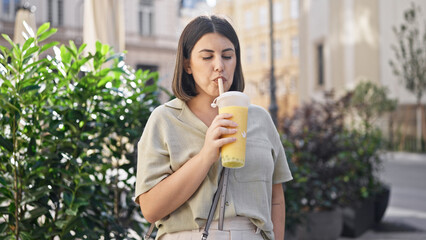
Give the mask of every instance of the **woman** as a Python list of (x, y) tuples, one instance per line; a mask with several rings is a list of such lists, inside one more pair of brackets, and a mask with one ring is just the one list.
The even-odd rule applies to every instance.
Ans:
[[(149, 119), (138, 146), (138, 164), (135, 197), (135, 202), (139, 204), (144, 217), (150, 222), (156, 222), (158, 229), (157, 239), (200, 239), (201, 231), (206, 222), (214, 194), (218, 186), (219, 175), (222, 168), (220, 162), (220, 147), (237, 139), (221, 135), (235, 133), (236, 123), (230, 120), (232, 114), (218, 114), (218, 110), (209, 106), (219, 94), (217, 78), (222, 78), (225, 91), (244, 91), (244, 80), (241, 67), (240, 47), (237, 35), (227, 20), (217, 16), (200, 16), (191, 21), (183, 31), (179, 41), (175, 71), (172, 85), (174, 94), (177, 98), (155, 109)], [(269, 115), (263, 108), (252, 105), (249, 108), (248, 118), (246, 163), (243, 168), (230, 170), (226, 198), (224, 231), (217, 230), (215, 221), (211, 225), (209, 239), (275, 239), (283, 239), (284, 235), (285, 207), (282, 183), (292, 179), (279, 136)], [(219, 219), (216, 212), (214, 219)]]

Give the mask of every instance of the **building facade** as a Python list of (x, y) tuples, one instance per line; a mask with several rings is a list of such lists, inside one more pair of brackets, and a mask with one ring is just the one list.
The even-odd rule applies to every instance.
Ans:
[[(308, 102), (312, 99), (324, 100), (324, 92), (333, 90), (335, 97), (339, 97), (355, 87), (360, 81), (368, 80), (388, 88), (390, 98), (397, 99), (399, 104), (397, 111), (383, 119), (380, 124), (387, 134), (392, 135), (391, 130), (404, 136), (415, 136), (419, 130), (416, 128), (415, 95), (406, 90), (404, 84), (400, 82), (394, 74), (388, 61), (395, 60), (395, 54), (390, 46), (398, 44), (392, 28), (403, 23), (403, 15), (413, 2), (423, 10), (422, 22), (426, 17), (426, 1), (416, 0), (301, 0), (300, 31), (300, 84), (298, 89), (301, 102)], [(421, 119), (425, 127), (426, 121), (424, 115)], [(426, 131), (423, 127), (423, 138), (426, 139)], [(422, 97), (422, 104), (426, 104), (426, 97)]]
[[(181, 30), (179, 13), (181, 4), (181, 0), (125, 0), (123, 2), (125, 29), (125, 39), (126, 63), (136, 69), (148, 69), (154, 71), (159, 71), (160, 79), (160, 85), (169, 88), (173, 75), (178, 38)], [(51, 37), (51, 41), (58, 41), (62, 44), (68, 44), (69, 40), (73, 40), (78, 47), (83, 43), (84, 7), (84, 0), (0, 0), (0, 32), (7, 34), (13, 38), (16, 9), (26, 3), (33, 7), (37, 27), (46, 22), (50, 22), (52, 27), (58, 28), (57, 33)], [(4, 46), (10, 45), (2, 38), (0, 38), (0, 44)]]
[[(269, 6), (268, 1), (262, 0), (218, 0), (215, 8), (215, 12), (229, 18), (231, 22), (236, 30), (240, 40), (241, 48), (243, 71), (246, 83), (246, 87), (245, 92), (250, 96), (252, 103), (256, 104), (268, 109), (270, 104), (270, 53)], [(274, 61), (276, 85), (276, 92), (278, 108), (278, 116), (282, 117), (286, 115), (291, 115), (294, 109), (298, 104), (297, 90), (299, 83), (299, 40), (298, 33), (299, 29), (298, 25), (299, 15), (299, 0), (273, 0), (273, 17), (274, 37), (273, 41), (274, 49)]]

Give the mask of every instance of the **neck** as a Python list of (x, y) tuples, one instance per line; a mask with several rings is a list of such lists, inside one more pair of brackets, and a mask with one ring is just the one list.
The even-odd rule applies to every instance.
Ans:
[(218, 108), (212, 108), (211, 105), (212, 101), (213, 102), (214, 98), (208, 97), (204, 97), (199, 95), (188, 101), (187, 100), (187, 104), (190, 110), (201, 120), (208, 126), (210, 126), (212, 121), (218, 113)]

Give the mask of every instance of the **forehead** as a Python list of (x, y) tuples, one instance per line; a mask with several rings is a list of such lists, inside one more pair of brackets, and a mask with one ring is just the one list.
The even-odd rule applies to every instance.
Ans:
[(204, 35), (195, 43), (193, 51), (197, 52), (203, 49), (217, 50), (220, 51), (227, 48), (231, 48), (234, 49), (234, 46), (232, 42), (226, 37), (218, 33), (208, 33)]

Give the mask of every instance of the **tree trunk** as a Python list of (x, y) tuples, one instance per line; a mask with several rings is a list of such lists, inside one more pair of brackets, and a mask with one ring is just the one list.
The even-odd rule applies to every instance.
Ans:
[(418, 99), (416, 113), (416, 119), (417, 131), (416, 129), (417, 135), (417, 142), (416, 140), (417, 146), (417, 151), (421, 151), (422, 149), (421, 143), (422, 135), (422, 117), (421, 119), (422, 113), (422, 109), (420, 99)]

